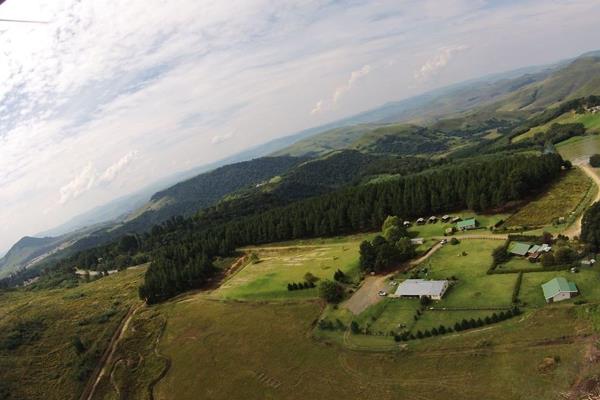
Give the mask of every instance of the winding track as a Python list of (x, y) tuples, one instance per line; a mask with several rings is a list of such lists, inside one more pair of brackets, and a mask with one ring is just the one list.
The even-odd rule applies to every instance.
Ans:
[(135, 313), (146, 304), (142, 303), (136, 307), (132, 306), (121, 322), (110, 341), (109, 345), (105, 351), (82, 393), (79, 400), (92, 400), (98, 385), (103, 377), (107, 374), (112, 367), (114, 355), (119, 343), (124, 336)]
[[(592, 202), (593, 203), (600, 201), (600, 178), (589, 164), (585, 163), (578, 164), (578, 166), (584, 173), (590, 177), (597, 186), (599, 190), (596, 195)], [(572, 238), (575, 236), (579, 236), (581, 232), (582, 221), (584, 212), (583, 211), (576, 221), (563, 232), (564, 235)]]

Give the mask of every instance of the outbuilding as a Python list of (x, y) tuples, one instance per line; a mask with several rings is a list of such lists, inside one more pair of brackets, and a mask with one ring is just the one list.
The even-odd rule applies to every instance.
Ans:
[(462, 231), (476, 229), (478, 225), (476, 219), (472, 218), (457, 222), (456, 226), (458, 230)]
[(555, 302), (569, 299), (575, 296), (579, 293), (575, 283), (568, 281), (562, 277), (557, 277), (541, 285), (545, 299), (547, 303), (551, 303)]
[(446, 280), (435, 280), (413, 279), (408, 279), (399, 284), (394, 297), (403, 298), (429, 298), (433, 300), (441, 300), (441, 299), (449, 287), (449, 282)]

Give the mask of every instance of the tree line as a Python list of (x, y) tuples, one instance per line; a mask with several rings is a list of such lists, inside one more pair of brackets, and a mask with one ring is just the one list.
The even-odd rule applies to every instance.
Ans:
[(563, 161), (558, 154), (541, 155), (515, 155), (508, 157), (491, 156), (471, 161), (447, 165), (434, 170), (404, 177), (391, 181), (349, 188), (215, 226), (209, 227), (200, 219), (174, 219), (153, 228), (142, 247), (158, 249), (146, 274), (144, 283), (140, 289), (140, 296), (151, 303), (166, 299), (183, 291), (204, 284), (214, 270), (211, 261), (214, 257), (228, 255), (241, 245), (255, 245), (278, 241), (338, 235), (378, 229), (388, 215), (398, 215), (404, 218), (411, 218), (458, 209), (486, 210), (537, 193), (559, 175)]

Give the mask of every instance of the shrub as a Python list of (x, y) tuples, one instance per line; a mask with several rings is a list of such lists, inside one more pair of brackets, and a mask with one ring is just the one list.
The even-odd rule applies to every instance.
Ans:
[(333, 279), (334, 278), (335, 281), (341, 282), (345, 282), (347, 281), (347, 277), (345, 273), (339, 269), (334, 273)]
[(344, 295), (344, 287), (337, 282), (333, 281), (325, 280), (320, 285), (319, 289), (320, 295), (323, 299), (329, 303), (338, 303), (343, 299)]
[(305, 281), (309, 283), (314, 283), (318, 281), (320, 279), (311, 273), (309, 272), (307, 272), (304, 276)]
[(461, 242), (455, 237), (454, 237), (450, 239), (449, 243), (452, 245), (457, 245)]
[(595, 168), (599, 168), (600, 166), (600, 154), (594, 154), (590, 157), (589, 161), (590, 165)]
[(360, 332), (360, 328), (359, 324), (355, 321), (352, 321), (350, 325), (351, 332), (355, 334), (359, 333)]

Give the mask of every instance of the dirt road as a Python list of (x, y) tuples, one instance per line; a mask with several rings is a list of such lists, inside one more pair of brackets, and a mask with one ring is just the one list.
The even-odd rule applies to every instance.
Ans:
[[(600, 201), (600, 178), (589, 164), (585, 163), (577, 165), (581, 170), (589, 176), (598, 187), (598, 191), (595, 198), (593, 199), (592, 203)], [(582, 213), (575, 222), (568, 227), (563, 233), (566, 236), (572, 238), (575, 236), (579, 236), (581, 232), (581, 227), (582, 223), (583, 213)]]
[(80, 398), (80, 400), (92, 400), (97, 387), (103, 377), (108, 374), (112, 366), (115, 352), (119, 343), (125, 334), (134, 315), (145, 304), (141, 304), (136, 307), (132, 306), (121, 322), (114, 334), (98, 365), (91, 376), (89, 381)]
[[(347, 309), (355, 315), (359, 314), (369, 307), (381, 301), (384, 297), (378, 295), (379, 291), (383, 290), (390, 293), (394, 288), (387, 284), (387, 280), (398, 271), (395, 271), (389, 274), (381, 276), (368, 276), (364, 279), (362, 284), (356, 292), (340, 306)], [(497, 235), (469, 234), (456, 237), (460, 240), (505, 240), (509, 237), (506, 235)], [(408, 263), (408, 269), (412, 268), (424, 262), (444, 246), (438, 241), (427, 253), (417, 259), (413, 260)], [(441, 240), (446, 237), (436, 237), (433, 239)]]

